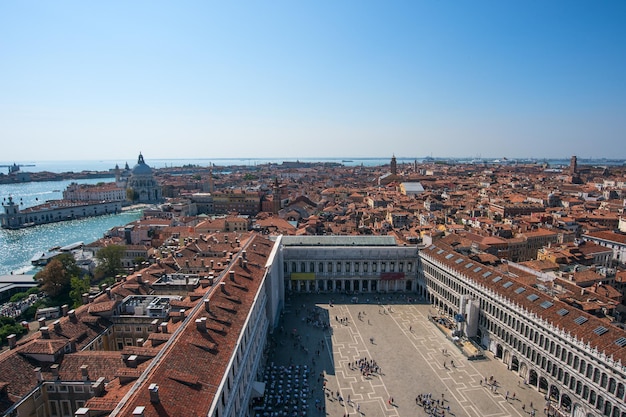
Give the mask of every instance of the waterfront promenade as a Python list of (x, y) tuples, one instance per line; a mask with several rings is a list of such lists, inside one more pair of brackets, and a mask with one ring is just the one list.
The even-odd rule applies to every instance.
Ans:
[[(310, 371), (306, 385), (306, 416), (334, 416), (357, 415), (371, 417), (386, 416), (393, 417), (437, 415), (478, 417), (491, 416), (520, 416), (543, 415), (545, 400), (534, 388), (524, 386), (522, 379), (506, 369), (505, 365), (487, 352), (486, 359), (471, 361), (428, 319), (428, 315), (437, 313), (430, 305), (415, 302), (407, 303), (405, 297), (399, 295), (380, 300), (380, 305), (368, 295), (362, 295), (356, 304), (350, 297), (339, 295), (295, 295), (288, 299), (281, 324), (274, 336), (268, 362), (276, 369), (306, 365)], [(364, 359), (371, 364), (373, 360), (380, 370), (365, 376), (360, 370), (359, 359)], [(275, 387), (271, 390), (268, 382), (266, 386), (266, 402), (271, 391), (278, 398), (280, 391)], [(260, 416), (270, 415), (272, 411), (259, 407), (255, 413)], [(432, 407), (428, 410), (422, 403), (426, 398), (430, 398)], [(417, 404), (416, 399), (420, 394), (422, 402)], [(438, 401), (437, 414), (433, 410)]]

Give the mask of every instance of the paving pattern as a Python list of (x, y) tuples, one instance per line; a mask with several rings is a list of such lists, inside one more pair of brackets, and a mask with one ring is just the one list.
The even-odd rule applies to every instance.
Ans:
[[(296, 295), (288, 301), (283, 320), (283, 332), (276, 335), (277, 345), (271, 356), (273, 362), (283, 364), (307, 364), (312, 367), (311, 396), (308, 416), (342, 416), (389, 417), (428, 416), (426, 409), (416, 403), (416, 396), (429, 394), (433, 400), (442, 402), (438, 415), (453, 416), (484, 417), (530, 416), (531, 402), (538, 415), (543, 413), (544, 397), (532, 388), (524, 386), (521, 379), (488, 353), (486, 360), (470, 361), (428, 320), (428, 313), (434, 311), (430, 305), (405, 303), (402, 298), (386, 299), (365, 304), (352, 304), (348, 298), (339, 297), (331, 304), (328, 296)], [(363, 358), (376, 361), (382, 372), (365, 377), (353, 363)], [(330, 326), (327, 330), (308, 324), (305, 318), (312, 311), (320, 312)], [(492, 376), (497, 382), (497, 389), (484, 383), (484, 378)]]

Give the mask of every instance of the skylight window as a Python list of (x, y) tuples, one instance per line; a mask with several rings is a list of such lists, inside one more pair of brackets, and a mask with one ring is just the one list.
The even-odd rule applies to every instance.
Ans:
[(504, 288), (508, 288), (512, 286), (513, 284), (513, 282), (511, 281), (507, 281), (507, 282), (503, 284), (503, 285)]
[(520, 287), (516, 289), (515, 292), (515, 293), (520, 294), (522, 294), (526, 289), (524, 287)]
[(454, 262), (457, 264), (458, 264), (462, 263), (464, 259), (463, 258), (459, 258)]
[(470, 262), (464, 266), (466, 267), (464, 268), (471, 268), (474, 264), (471, 262)]
[(527, 296), (527, 299), (532, 302), (536, 301), (539, 297), (537, 294), (531, 294)]
[(598, 335), (602, 335), (609, 331), (608, 330), (608, 329), (602, 326), (600, 326), (595, 329), (594, 328), (594, 333)]
[(483, 267), (478, 266), (480, 267), (476, 267), (473, 271), (474, 272), (478, 272), (483, 269), (481, 268)]
[(432, 251), (433, 250), (437, 248), (435, 245), (433, 245), (429, 247), (428, 250)]
[(566, 309), (563, 308), (559, 310), (558, 309), (557, 314), (561, 316), (565, 316), (565, 315), (569, 314), (569, 311)]
[(445, 256), (446, 259), (450, 259), (455, 256), (454, 255), (454, 254), (449, 254)]
[(553, 304), (553, 303), (549, 301), (544, 301), (539, 305), (543, 308), (546, 309), (554, 305)]
[(491, 271), (486, 271), (488, 272), (485, 272), (482, 276), (485, 278), (489, 277), (492, 273)]
[(587, 318), (583, 316), (580, 316), (575, 319), (574, 320), (575, 323), (579, 325), (583, 325), (582, 324), (588, 321), (588, 319)]
[(496, 283), (500, 281), (501, 279), (502, 281), (502, 277), (500, 276), (498, 276), (493, 279), (492, 280), (493, 283)]
[(438, 255), (442, 254), (443, 252), (444, 254), (444, 250), (443, 249), (439, 249), (437, 252)]
[(614, 342), (620, 347), (625, 347), (626, 345), (626, 338), (624, 337), (620, 337)]

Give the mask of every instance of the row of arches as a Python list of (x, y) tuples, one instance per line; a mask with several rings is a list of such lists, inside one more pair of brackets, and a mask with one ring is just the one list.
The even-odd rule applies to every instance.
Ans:
[[(501, 343), (496, 343), (495, 357), (501, 359), (511, 371), (516, 373), (523, 378), (526, 384), (536, 389), (545, 396), (548, 414), (557, 415), (594, 416), (598, 413), (603, 416), (610, 417), (626, 417), (626, 412), (623, 408), (624, 384), (615, 382), (615, 387), (617, 399), (606, 397), (585, 381), (566, 376), (566, 373), (559, 373), (556, 382), (551, 375), (544, 375), (542, 371), (504, 347)], [(583, 405), (579, 400), (583, 400), (587, 403)]]

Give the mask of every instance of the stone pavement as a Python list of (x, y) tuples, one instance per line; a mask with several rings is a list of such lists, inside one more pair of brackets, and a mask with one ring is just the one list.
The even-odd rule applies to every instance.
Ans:
[[(287, 301), (280, 329), (275, 333), (273, 347), (268, 361), (278, 365), (308, 365), (312, 370), (309, 378), (310, 394), (307, 417), (358, 415), (368, 417), (425, 416), (429, 415), (425, 407), (416, 404), (416, 396), (429, 394), (434, 402), (440, 401), (437, 415), (479, 417), (531, 416), (531, 402), (537, 415), (543, 415), (544, 397), (531, 387), (524, 386), (521, 378), (506, 369), (505, 365), (488, 352), (486, 360), (470, 361), (428, 320), (428, 313), (435, 314), (435, 309), (426, 304), (407, 303), (405, 297), (397, 295), (376, 301), (367, 295), (361, 295), (358, 303), (352, 303), (351, 298), (341, 295), (293, 295)], [(363, 375), (354, 362), (362, 358), (375, 361), (381, 371), (368, 376)], [(491, 377), (496, 381), (496, 385), (484, 383)], [(325, 330), (319, 324), (331, 326)]]

